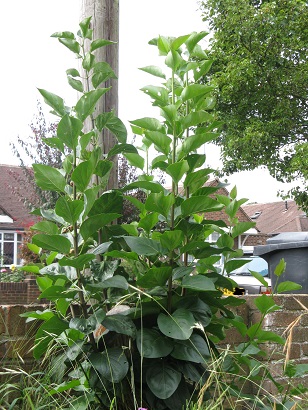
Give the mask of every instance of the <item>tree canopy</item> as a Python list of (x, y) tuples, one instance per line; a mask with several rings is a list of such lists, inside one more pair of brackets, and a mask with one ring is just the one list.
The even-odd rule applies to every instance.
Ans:
[(218, 114), (223, 123), (221, 137), (218, 141), (222, 148), (223, 172), (229, 174), (243, 170), (251, 170), (261, 166), (267, 166), (271, 175), (280, 181), (290, 182), (296, 179), (300, 185), (289, 192), (303, 209), (308, 210), (307, 180), (308, 174), (308, 135), (307, 131), (308, 119), (307, 87), (308, 73), (307, 51), (308, 39), (308, 5), (306, 1), (298, 0), (226, 0), (205, 0), (200, 5), (213, 33), (211, 48), (211, 57), (214, 61), (212, 68), (212, 80), (218, 84), (220, 91), (218, 103)]

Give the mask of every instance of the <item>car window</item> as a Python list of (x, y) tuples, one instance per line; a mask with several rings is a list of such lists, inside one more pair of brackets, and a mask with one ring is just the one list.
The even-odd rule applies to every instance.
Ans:
[(253, 257), (250, 262), (230, 273), (233, 274), (238, 275), (249, 274), (250, 269), (251, 270), (259, 273), (263, 276), (268, 276), (268, 264), (263, 258), (259, 257)]

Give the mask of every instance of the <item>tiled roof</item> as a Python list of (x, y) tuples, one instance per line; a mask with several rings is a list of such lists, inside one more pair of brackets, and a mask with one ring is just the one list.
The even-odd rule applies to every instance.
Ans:
[(242, 207), (247, 214), (256, 222), (258, 230), (263, 233), (270, 234), (277, 234), (283, 232), (297, 232), (308, 231), (308, 219), (304, 212), (298, 208), (295, 202), (291, 200), (286, 201), (282, 201), (262, 204), (256, 203), (245, 205)]
[(35, 193), (30, 184), (26, 182), (22, 168), (17, 166), (5, 165), (0, 164), (0, 215), (6, 215), (13, 220), (13, 223), (9, 222), (0, 222), (0, 229), (8, 229), (21, 230), (26, 229), (35, 223), (36, 219), (30, 212), (28, 208), (25, 204), (25, 199), (32, 197)]

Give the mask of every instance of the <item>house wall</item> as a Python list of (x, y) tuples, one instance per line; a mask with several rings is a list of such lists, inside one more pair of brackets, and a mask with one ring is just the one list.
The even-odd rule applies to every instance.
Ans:
[[(262, 327), (264, 330), (268, 330), (287, 339), (290, 334), (289, 342), (284, 345), (273, 343), (267, 343), (264, 349), (267, 353), (266, 357), (259, 356), (260, 362), (269, 362), (269, 368), (275, 380), (283, 384), (287, 385), (287, 380), (283, 378), (283, 369), (285, 362), (286, 353), (288, 350), (289, 358), (297, 364), (308, 364), (308, 294), (295, 295), (290, 294), (275, 296), (275, 303), (282, 308), (267, 315)], [(258, 295), (239, 296), (246, 299), (247, 303), (234, 309), (235, 313), (243, 318), (245, 324), (252, 325), (260, 320), (261, 314), (254, 303)], [(274, 384), (268, 380), (261, 380), (259, 385), (249, 385), (245, 386), (247, 393), (256, 394), (261, 391), (273, 396), (277, 395), (277, 390)], [(230, 329), (226, 334), (226, 339), (218, 344), (221, 349), (231, 348), (246, 340), (234, 329)], [(308, 389), (308, 374), (297, 379), (292, 379), (293, 384), (302, 384)], [(288, 327), (292, 328), (291, 334), (286, 332)]]
[[(33, 362), (30, 350), (33, 343), (33, 339), (37, 326), (31, 322), (27, 324), (24, 318), (20, 317), (21, 313), (30, 311), (34, 311), (43, 309), (43, 305), (0, 305), (0, 383), (4, 381), (4, 376), (1, 376), (1, 367), (7, 367), (16, 365), (17, 351), (24, 361), (23, 365), (26, 369), (30, 369)], [(263, 325), (263, 330), (270, 330), (275, 333), (281, 335), (285, 332), (286, 328), (297, 320), (297, 324), (294, 326), (289, 346), (289, 357), (297, 363), (305, 364), (308, 363), (308, 310), (304, 310), (304, 307), (308, 308), (308, 295), (286, 295), (274, 297), (276, 304), (282, 306), (281, 310), (276, 311), (269, 314)], [(284, 361), (283, 346), (272, 343), (266, 345), (265, 349), (268, 353), (267, 359), (260, 357), (261, 361), (269, 361), (270, 368), (276, 380), (283, 382), (282, 373)], [(260, 313), (257, 309), (254, 302), (257, 296), (251, 295), (239, 297), (247, 299), (247, 303), (234, 309), (235, 313), (243, 318), (245, 323), (251, 325), (259, 321), (260, 317)], [(227, 331), (227, 336), (225, 341), (219, 343), (218, 346), (221, 351), (243, 342), (244, 339), (234, 328)], [(258, 386), (249, 384), (245, 387), (246, 391), (252, 394), (256, 394), (260, 389), (274, 395), (277, 393), (274, 384), (266, 380), (262, 380)], [(298, 380), (292, 380), (293, 383), (300, 383), (308, 388), (308, 376), (303, 376)], [(22, 366), (19, 360), (18, 366)]]
[(24, 305), (34, 303), (40, 303), (38, 297), (40, 293), (36, 283), (35, 277), (29, 276), (22, 282), (0, 282), (0, 303), (4, 305), (15, 305), (16, 303)]
[(266, 245), (266, 244), (267, 239), (271, 236), (264, 234), (260, 234), (262, 233), (255, 235), (247, 235), (247, 237), (246, 238), (244, 233), (242, 236), (242, 241), (246, 241), (241, 245), (253, 247), (251, 246)]

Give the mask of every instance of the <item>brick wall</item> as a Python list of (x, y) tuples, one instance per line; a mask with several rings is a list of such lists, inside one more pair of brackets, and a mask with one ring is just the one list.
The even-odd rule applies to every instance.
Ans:
[[(289, 358), (293, 360), (297, 364), (308, 364), (308, 295), (304, 294), (298, 295), (287, 294), (289, 295), (280, 295), (275, 297), (275, 303), (282, 308), (267, 315), (263, 324), (263, 329), (271, 331), (285, 338), (289, 335), (289, 343), (285, 346), (274, 343), (267, 343), (263, 348), (267, 352), (267, 356), (263, 358), (259, 357), (260, 362), (265, 361), (269, 362), (269, 368), (275, 380), (280, 383), (287, 384), (287, 380), (283, 378), (283, 370), (287, 350), (286, 347), (289, 346), (288, 352)], [(247, 300), (247, 303), (238, 307), (234, 310), (237, 315), (243, 317), (245, 324), (252, 325), (260, 320), (260, 313), (254, 302), (257, 295), (251, 295), (247, 296), (240, 296)], [(262, 390), (273, 396), (277, 395), (277, 390), (274, 384), (264, 379), (257, 385), (253, 385), (245, 386), (249, 393), (256, 394)], [(233, 346), (245, 341), (236, 329), (230, 329), (227, 333), (227, 337), (225, 341), (220, 343), (220, 348), (224, 350), (228, 345), (231, 350)], [(297, 379), (292, 379), (292, 384), (301, 383), (308, 389), (308, 374)], [(292, 328), (291, 333), (286, 331), (288, 327)]]
[[(30, 323), (26, 324), (25, 319), (20, 317), (21, 312), (40, 310), (44, 307), (40, 304), (35, 305), (13, 305), (0, 305), (0, 373), (2, 367), (16, 364), (17, 353), (23, 358), (25, 367), (29, 368), (32, 361), (32, 354), (30, 351), (37, 324)], [(290, 359), (294, 359), (296, 363), (304, 364), (308, 364), (308, 309), (308, 295), (291, 295), (275, 296), (275, 302), (282, 307), (281, 310), (270, 313), (265, 320), (263, 328), (269, 330), (282, 336), (288, 326), (296, 323), (293, 328), (289, 352)], [(273, 343), (265, 345), (265, 349), (268, 353), (268, 357), (262, 360), (270, 361), (270, 368), (274, 376), (275, 380), (283, 382), (282, 372), (285, 354), (282, 353), (283, 346)], [(260, 320), (260, 314), (255, 305), (254, 301), (257, 296), (249, 295), (240, 297), (247, 299), (247, 303), (235, 308), (235, 313), (243, 318), (245, 323), (251, 325)], [(233, 346), (244, 341), (236, 329), (230, 329), (227, 333), (227, 337), (224, 343), (219, 343), (219, 348), (223, 349), (228, 346), (232, 349)], [(245, 386), (251, 394), (260, 391), (261, 386), (270, 394), (276, 395), (275, 386), (268, 381), (264, 380), (258, 386), (252, 385)], [(298, 380), (291, 380), (295, 383), (298, 382), (308, 388), (308, 376), (303, 376)]]
[(29, 276), (22, 282), (0, 282), (0, 305), (11, 305), (20, 304), (25, 305), (33, 303), (40, 303), (38, 297), (40, 293), (36, 283), (35, 277)]

